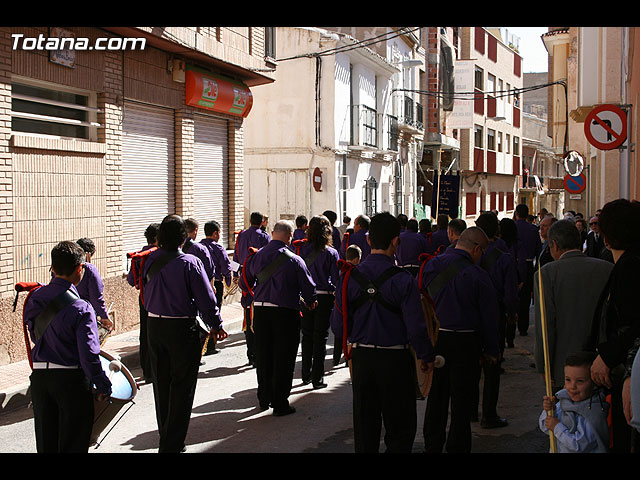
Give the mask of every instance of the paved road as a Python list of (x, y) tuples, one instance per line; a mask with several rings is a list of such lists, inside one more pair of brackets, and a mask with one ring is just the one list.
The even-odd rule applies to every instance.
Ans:
[[(257, 407), (255, 370), (246, 365), (244, 334), (232, 330), (230, 337), (220, 344), (219, 353), (205, 358), (205, 364), (201, 367), (187, 441), (187, 453), (353, 453), (353, 441), (351, 406), (351, 389), (348, 369), (343, 364), (333, 369), (331, 365), (331, 347), (328, 352), (326, 364), (328, 388), (316, 391), (300, 382), (300, 357), (295, 374), (291, 402), (298, 409), (295, 414), (284, 417), (273, 417), (270, 411), (260, 412)], [(537, 429), (537, 419), (540, 412), (544, 385), (532, 367), (533, 332), (531, 328), (529, 336), (516, 338), (516, 347), (506, 351), (499, 409), (500, 415), (507, 417), (510, 423), (506, 428), (491, 430), (481, 429), (478, 423), (473, 424), (473, 453), (545, 453), (548, 449), (548, 438)], [(157, 451), (157, 435), (152, 385), (142, 384), (133, 402), (122, 408), (121, 413), (130, 407), (122, 419), (101, 442), (99, 448), (91, 448), (89, 453), (153, 453)], [(31, 408), (20, 408), (0, 416), (0, 453), (25, 453), (36, 452)], [(418, 431), (414, 445), (414, 453), (422, 452), (423, 444), (421, 431), (426, 401), (418, 401)], [(136, 379), (141, 373), (138, 368), (131, 368)], [(327, 345), (332, 345), (332, 336)]]

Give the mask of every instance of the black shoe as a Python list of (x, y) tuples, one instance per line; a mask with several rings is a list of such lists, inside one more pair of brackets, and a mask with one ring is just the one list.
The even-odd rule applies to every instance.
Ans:
[(270, 407), (271, 406), (267, 404), (267, 405), (260, 404), (259, 407), (260, 411), (265, 411), (269, 409)]
[(520, 334), (520, 336), (526, 336), (528, 335), (527, 331), (521, 331)]
[(286, 407), (281, 409), (274, 409), (273, 414), (273, 416), (275, 416), (279, 417), (284, 416), (295, 413), (296, 409), (292, 406), (290, 405)]
[(487, 429), (496, 428), (500, 428), (508, 426), (508, 422), (506, 419), (499, 417), (493, 417), (489, 418), (482, 418), (480, 426)]
[(323, 382), (318, 382), (320, 383), (314, 383), (313, 385), (313, 389), (316, 390), (325, 388), (328, 386), (327, 384)]
[(204, 355), (207, 356), (219, 353), (219, 350), (213, 349), (207, 349), (207, 350)]

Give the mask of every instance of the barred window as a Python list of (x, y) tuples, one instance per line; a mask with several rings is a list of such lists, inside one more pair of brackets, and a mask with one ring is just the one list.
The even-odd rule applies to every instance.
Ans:
[(32, 85), (25, 83), (13, 82), (12, 87), (12, 97), (11, 124), (12, 132), (91, 140), (95, 138), (96, 129), (99, 125), (96, 121), (96, 114), (99, 110), (91, 105), (93, 100), (89, 93), (79, 93), (64, 89)]

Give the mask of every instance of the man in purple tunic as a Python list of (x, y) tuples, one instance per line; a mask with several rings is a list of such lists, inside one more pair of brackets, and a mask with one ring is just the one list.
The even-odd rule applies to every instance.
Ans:
[(194, 218), (188, 218), (184, 220), (187, 233), (187, 238), (182, 247), (183, 253), (193, 255), (197, 257), (202, 261), (207, 276), (213, 287), (214, 273), (214, 266), (210, 252), (208, 248), (200, 243), (195, 242), (199, 228), (199, 224)]
[(24, 319), (34, 346), (31, 352), (33, 371), (30, 377), (36, 436), (36, 448), (39, 453), (88, 452), (94, 417), (94, 386), (96, 398), (104, 402), (111, 393), (111, 384), (101, 366), (99, 337), (94, 309), (87, 301), (81, 299), (76, 287), (83, 275), (84, 251), (77, 243), (64, 241), (55, 246), (51, 253), (52, 269), (55, 274), (50, 283), (35, 290), (27, 299), (24, 311)]
[(370, 218), (366, 215), (358, 215), (354, 221), (354, 233), (349, 236), (348, 239), (343, 239), (341, 247), (341, 258), (345, 258), (346, 249), (351, 245), (355, 244), (355, 245), (359, 246), (362, 252), (361, 261), (365, 259), (369, 255), (371, 248), (367, 239), (370, 222)]
[[(388, 212), (373, 216), (370, 229), (371, 254), (351, 270), (346, 289), (347, 298), (343, 299), (345, 272), (336, 288), (336, 304), (331, 319), (331, 328), (336, 335), (342, 336), (344, 320), (347, 324), (347, 340), (352, 346), (354, 447), (356, 453), (378, 453), (380, 445), (381, 428), (384, 421), (385, 432), (384, 441), (388, 452), (411, 453), (417, 428), (416, 391), (416, 361), (408, 345), (413, 347), (424, 371), (428, 372), (433, 368), (434, 350), (428, 334), (421, 303), (417, 280), (407, 272), (393, 264), (400, 233), (400, 222)], [(346, 311), (342, 305), (346, 301)]]
[[(240, 232), (237, 237), (234, 251), (233, 260), (241, 265), (237, 275), (241, 275), (242, 271), (242, 266), (249, 256), (250, 248), (260, 249), (265, 246), (271, 239), (268, 233), (267, 233), (260, 228), (264, 220), (264, 216), (259, 212), (252, 212), (250, 216), (250, 227)], [(248, 361), (251, 366), (255, 367), (256, 359), (254, 344), (254, 334), (252, 322), (252, 310), (250, 302), (245, 302), (244, 306), (244, 315), (243, 330), (245, 334)]]
[(308, 221), (307, 217), (303, 215), (297, 216), (295, 221), (296, 223), (296, 228), (293, 234), (292, 241), (300, 240), (306, 237), (306, 231), (308, 227)]
[(439, 214), (437, 220), (437, 230), (432, 234), (431, 239), (431, 253), (434, 255), (438, 254), (438, 251), (444, 251), (450, 244), (448, 233), (448, 222), (449, 224), (448, 216), (443, 214)]
[[(482, 371), (484, 375), (484, 383), (482, 403), (482, 412), (481, 427), (486, 428), (500, 428), (508, 425), (508, 421), (497, 414), (497, 405), (499, 396), (501, 363), (503, 356), (505, 344), (505, 331), (507, 318), (514, 315), (517, 307), (518, 297), (518, 290), (516, 262), (509, 252), (505, 241), (498, 237), (499, 223), (497, 215), (492, 212), (483, 212), (476, 221), (476, 226), (482, 229), (488, 237), (489, 243), (480, 261), (480, 266), (489, 273), (497, 295), (499, 308), (497, 320), (498, 324), (498, 342), (500, 355), (498, 363), (485, 362), (477, 366), (478, 382)], [(479, 402), (479, 389), (475, 389), (472, 417), (477, 417)]]
[(258, 397), (260, 410), (265, 410), (272, 406), (274, 416), (284, 416), (295, 412), (295, 408), (289, 404), (288, 398), (290, 394), (300, 338), (300, 297), (309, 309), (314, 309), (317, 305), (315, 283), (304, 261), (290, 250), (289, 246), (293, 232), (293, 222), (281, 220), (275, 224), (271, 242), (247, 259), (239, 285), (253, 300), (255, 341), (257, 361)]
[[(515, 221), (518, 233), (517, 248), (517, 258), (519, 274), (523, 282), (519, 295), (517, 327), (521, 336), (526, 336), (529, 324), (529, 312), (532, 299), (533, 287), (534, 263), (534, 259), (540, 255), (542, 248), (542, 244), (538, 229), (535, 225), (528, 222), (529, 210), (527, 204), (519, 204), (516, 208), (515, 213), (516, 219)], [(508, 332), (508, 338), (513, 338), (516, 332)]]
[[(449, 249), (429, 261), (422, 273), (422, 284), (435, 303), (435, 312), (440, 324), (435, 350), (436, 354), (444, 357), (446, 362), (442, 368), (434, 370), (433, 381), (427, 400), (423, 431), (426, 453), (441, 453), (445, 447), (448, 453), (470, 453), (472, 440), (471, 423), (473, 392), (477, 384), (476, 369), (481, 356), (485, 362), (496, 363), (499, 354), (498, 339), (498, 324), (499, 308), (497, 295), (489, 274), (478, 265), (489, 244), (487, 236), (480, 228), (474, 226), (464, 230), (455, 248)], [(451, 405), (449, 430), (447, 434), (449, 404)]]
[[(220, 226), (217, 221), (213, 220), (204, 224), (205, 238), (200, 241), (209, 251), (213, 263), (214, 271), (214, 291), (216, 298), (216, 303), (221, 311), (224, 291), (223, 279), (227, 286), (230, 286), (232, 282), (232, 272), (229, 257), (225, 248), (219, 243), (220, 237)], [(218, 352), (215, 348), (215, 342), (210, 339), (205, 355), (209, 355)]]
[(200, 260), (195, 256), (183, 253), (180, 249), (187, 237), (184, 221), (178, 215), (169, 215), (162, 221), (158, 234), (159, 248), (147, 257), (142, 273), (145, 280), (144, 293), (144, 302), (148, 315), (148, 334), (150, 361), (153, 377), (153, 386), (159, 437), (159, 452), (180, 452), (185, 450), (185, 442), (195, 392), (202, 347), (202, 333), (197, 321), (197, 315), (213, 332), (219, 342), (228, 336), (222, 327), (222, 322), (210, 281)]
[(416, 219), (412, 219), (407, 221), (405, 230), (400, 233), (400, 242), (397, 249), (396, 256), (398, 265), (408, 271), (415, 277), (420, 269), (420, 262), (419, 258), (422, 253), (427, 253), (429, 249), (429, 244), (427, 238), (418, 232), (418, 223)]
[(83, 277), (77, 287), (78, 292), (81, 298), (88, 301), (94, 309), (96, 314), (97, 320), (100, 324), (109, 329), (113, 328), (113, 324), (109, 318), (103, 295), (104, 285), (101, 277), (96, 267), (90, 263), (93, 256), (96, 250), (94, 242), (88, 238), (80, 238), (77, 242), (85, 252), (85, 265)]
[[(145, 308), (139, 293), (139, 314), (140, 318), (139, 331), (139, 347), (140, 363), (142, 370), (145, 383), (151, 383), (152, 379), (151, 369), (149, 364), (148, 351), (147, 328), (148, 313)], [(146, 251), (157, 246), (157, 235), (160, 223), (151, 223), (145, 230), (144, 234), (148, 244), (141, 248), (140, 252)], [(140, 269), (140, 259), (133, 258), (131, 264), (130, 269), (127, 275), (127, 282), (134, 287), (139, 288), (139, 285), (136, 285), (136, 279)]]
[(220, 237), (220, 224), (216, 221), (209, 221), (204, 225), (205, 238), (200, 241), (202, 245), (206, 246), (209, 251), (214, 267), (214, 284), (217, 303), (219, 307), (222, 305), (224, 287), (223, 280), (228, 287), (232, 284), (232, 275), (231, 264), (226, 249), (219, 243)]

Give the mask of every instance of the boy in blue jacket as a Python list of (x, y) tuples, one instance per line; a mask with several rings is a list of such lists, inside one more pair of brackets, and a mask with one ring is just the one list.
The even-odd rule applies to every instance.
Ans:
[[(591, 379), (590, 367), (595, 357), (591, 352), (583, 352), (567, 356), (565, 363), (565, 381), (564, 388), (556, 393), (554, 397), (543, 396), (543, 411), (539, 419), (539, 428), (546, 433), (552, 430), (557, 441), (558, 453), (607, 453), (609, 445), (609, 428), (607, 422), (608, 411), (610, 406), (604, 399), (604, 393), (596, 388)], [(555, 411), (553, 416), (546, 415), (549, 410)]]

